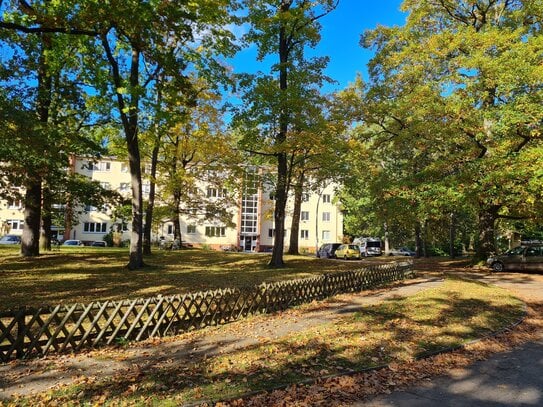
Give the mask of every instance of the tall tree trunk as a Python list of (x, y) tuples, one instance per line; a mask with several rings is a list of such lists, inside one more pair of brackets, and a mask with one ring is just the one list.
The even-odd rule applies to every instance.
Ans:
[(149, 255), (151, 254), (151, 234), (155, 201), (156, 193), (156, 179), (157, 167), (159, 148), (159, 140), (157, 135), (156, 143), (153, 148), (151, 160), (151, 172), (150, 187), (148, 203), (145, 213), (144, 238), (143, 239), (143, 253)]
[(451, 259), (455, 258), (455, 250), (456, 230), (455, 217), (454, 213), (451, 212), (450, 217), (450, 239), (449, 252), (449, 256)]
[(123, 127), (128, 153), (128, 158), (131, 181), (132, 203), (132, 225), (128, 269), (133, 270), (142, 268), (146, 265), (143, 260), (143, 202), (142, 191), (141, 160), (139, 148), (138, 131), (139, 93), (139, 65), (140, 53), (136, 48), (132, 47), (129, 78), (130, 88), (132, 92), (127, 103), (124, 96), (121, 92), (124, 88), (119, 65), (108, 42), (107, 33), (102, 33), (101, 38), (111, 70), (112, 75), (116, 90), (117, 103)]
[[(277, 160), (277, 174), (276, 197), (274, 214), (275, 228), (275, 236), (273, 249), (271, 259), (269, 265), (273, 267), (280, 267), (284, 266), (283, 254), (284, 250), (285, 220), (286, 205), (288, 193), (288, 158), (286, 153), (283, 149), (286, 142), (289, 122), (289, 113), (286, 98), (283, 98), (284, 103), (279, 114), (279, 130), (275, 138), (276, 146), (280, 151), (276, 154)], [(288, 38), (285, 27), (282, 25), (279, 32), (279, 85), (281, 95), (285, 95), (288, 88), (288, 63), (289, 53)], [(280, 13), (285, 13), (289, 11), (291, 1), (281, 1)]]
[(423, 244), (421, 234), (421, 225), (419, 221), (417, 221), (415, 225), (415, 246), (416, 244), (415, 250), (416, 254), (414, 255), (418, 258), (422, 257), (422, 251)]
[(145, 219), (143, 243), (143, 254), (147, 255), (151, 255), (151, 235), (154, 209), (156, 193), (156, 179), (158, 159), (161, 138), (160, 129), (160, 125), (157, 118), (161, 107), (162, 99), (162, 93), (161, 89), (162, 79), (162, 75), (159, 76), (157, 87), (157, 95), (155, 115), (155, 123), (154, 127), (155, 135), (155, 140), (152, 152), (151, 159), (150, 189), (148, 203), (145, 214)]
[(28, 179), (26, 184), (24, 216), (24, 225), (21, 244), (21, 254), (25, 257), (33, 257), (39, 255), (39, 243), (41, 215), (41, 200), (42, 196), (41, 181), (38, 177)]
[(383, 226), (384, 234), (384, 250), (385, 254), (388, 254), (390, 251), (390, 244), (389, 237), (388, 226), (387, 222), (384, 222)]
[(292, 218), (291, 229), (290, 241), (289, 245), (288, 254), (295, 255), (299, 254), (300, 221), (302, 201), (303, 188), (305, 180), (304, 179), (304, 173), (302, 170), (298, 176), (296, 184), (294, 188), (294, 209)]
[[(25, 220), (21, 245), (21, 253), (24, 257), (39, 256), (39, 242), (41, 222), (42, 178), (34, 173), (30, 173), (26, 182), (25, 204)], [(40, 131), (47, 131), (47, 126), (49, 119), (49, 111), (51, 103), (52, 81), (47, 61), (47, 55), (52, 49), (51, 34), (43, 33), (40, 36), (42, 46), (38, 61), (37, 78), (38, 76), (37, 101), (36, 109), (39, 122), (41, 126)], [(36, 145), (40, 146), (46, 144), (43, 140), (37, 140)], [(35, 137), (43, 137), (39, 132)]]
[(172, 220), (174, 225), (174, 239), (180, 240), (178, 241), (181, 242), (181, 228), (180, 217), (181, 213), (180, 209), (181, 205), (181, 191), (177, 190), (173, 192), (173, 197), (174, 201), (173, 205), (174, 209), (174, 215)]
[(428, 244), (428, 221), (427, 218), (424, 222), (422, 230), (422, 253), (423, 257), (427, 258), (429, 257)]
[(486, 260), (491, 253), (495, 251), (495, 234), (494, 227), (500, 207), (495, 205), (490, 207), (484, 207), (480, 209), (478, 217), (478, 239), (474, 261), (477, 262)]
[(47, 251), (51, 251), (51, 238), (52, 216), (52, 195), (51, 190), (45, 182), (42, 192), (42, 219), (41, 232), (40, 245), (41, 249)]

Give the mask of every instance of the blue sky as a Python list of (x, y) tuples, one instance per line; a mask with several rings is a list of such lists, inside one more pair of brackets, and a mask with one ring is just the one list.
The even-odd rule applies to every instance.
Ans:
[[(361, 34), (366, 30), (374, 28), (379, 24), (388, 26), (404, 24), (406, 15), (399, 11), (402, 0), (341, 0), (338, 8), (320, 20), (322, 27), (321, 35), (322, 39), (317, 48), (311, 51), (310, 55), (329, 56), (330, 60), (326, 74), (339, 82), (326, 88), (326, 92), (341, 89), (353, 81), (358, 71), (367, 79), (366, 65), (372, 55), (372, 51), (361, 48), (359, 44)], [(234, 70), (238, 72), (253, 72), (259, 70), (268, 73), (268, 69), (255, 59), (255, 49), (247, 49), (240, 52), (233, 62)]]

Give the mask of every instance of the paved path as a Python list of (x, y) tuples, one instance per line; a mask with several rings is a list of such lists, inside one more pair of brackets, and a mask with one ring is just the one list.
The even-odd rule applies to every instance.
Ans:
[(27, 395), (45, 391), (57, 385), (70, 383), (78, 376), (98, 376), (103, 377), (119, 375), (137, 365), (144, 371), (152, 368), (167, 360), (182, 368), (189, 360), (193, 362), (219, 353), (224, 354), (257, 344), (263, 341), (272, 340), (343, 317), (345, 314), (357, 312), (361, 307), (390, 298), (410, 296), (420, 291), (440, 285), (443, 280), (437, 276), (404, 281), (401, 285), (390, 288), (354, 294), (339, 295), (331, 299), (314, 304), (307, 310), (291, 309), (280, 314), (261, 316), (216, 328), (211, 328), (183, 337), (166, 339), (157, 343), (135, 345), (122, 350), (116, 350), (116, 357), (108, 357), (101, 351), (59, 356), (51, 355), (46, 358), (14, 362), (0, 366), (0, 401), (8, 399), (16, 394)]
[[(353, 406), (385, 407), (398, 406), (404, 407), (457, 406), (489, 407), (510, 406), (543, 406), (543, 334), (541, 339), (508, 352), (496, 354), (487, 360), (475, 363), (467, 368), (454, 370), (446, 376), (438, 378), (419, 386), (403, 391), (398, 391), (386, 396), (380, 396), (372, 400), (353, 404)], [(465, 274), (476, 279), (497, 285), (512, 291), (525, 300), (538, 302), (543, 301), (543, 276), (526, 274), (499, 273), (491, 275)]]

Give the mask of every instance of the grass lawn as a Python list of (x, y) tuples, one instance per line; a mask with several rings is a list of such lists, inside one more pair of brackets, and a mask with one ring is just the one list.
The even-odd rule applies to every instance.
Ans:
[(131, 271), (125, 267), (128, 261), (128, 249), (83, 247), (79, 248), (62, 247), (37, 258), (27, 259), (19, 257), (19, 247), (0, 247), (0, 275), (2, 283), (0, 290), (0, 309), (8, 309), (26, 305), (35, 306), (47, 304), (86, 302), (101, 300), (114, 300), (181, 293), (227, 287), (249, 286), (265, 282), (307, 277), (318, 274), (352, 269), (380, 259), (368, 259), (361, 262), (349, 262), (315, 258), (310, 256), (285, 256), (286, 268), (274, 269), (267, 267), (270, 254), (233, 253), (192, 249), (177, 251), (155, 251), (153, 255), (144, 259), (149, 266), (143, 270)]
[[(221, 400), (239, 397), (250, 392), (267, 390), (275, 387), (331, 375), (348, 373), (386, 364), (400, 365), (422, 355), (462, 344), (508, 326), (523, 314), (523, 304), (503, 289), (483, 284), (450, 278), (441, 286), (421, 292), (411, 297), (387, 300), (379, 304), (363, 307), (359, 312), (291, 334), (230, 352), (218, 352), (189, 362), (176, 360), (173, 347), (168, 348), (171, 356), (158, 360), (144, 360), (148, 367), (143, 371), (135, 361), (131, 366), (122, 348), (107, 352), (102, 357), (125, 361), (130, 368), (110, 377), (86, 377), (62, 388), (33, 397), (17, 399), (17, 405), (35, 405), (53, 400), (59, 405), (104, 404), (112, 406), (126, 405), (131, 406), (145, 405), (172, 406), (200, 400)], [(216, 335), (222, 332), (227, 336), (229, 329), (243, 330), (257, 323), (266, 323), (265, 318), (282, 318), (286, 322), (289, 317), (280, 314), (275, 316), (265, 316), (199, 332), (195, 335)], [(299, 318), (317, 304), (308, 304), (300, 308)], [(183, 348), (183, 336), (179, 336), (177, 346)]]

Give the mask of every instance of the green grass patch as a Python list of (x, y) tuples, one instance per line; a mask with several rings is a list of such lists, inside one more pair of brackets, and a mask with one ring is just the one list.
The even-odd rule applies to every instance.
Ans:
[[(523, 314), (523, 304), (503, 289), (479, 283), (450, 279), (438, 288), (427, 290), (408, 298), (387, 300), (377, 305), (365, 307), (356, 313), (276, 340), (271, 340), (227, 353), (217, 352), (182, 364), (172, 360), (150, 363), (146, 371), (125, 372), (121, 375), (88, 383), (83, 392), (78, 391), (80, 402), (92, 404), (98, 399), (111, 405), (138, 405), (141, 401), (152, 398), (154, 405), (166, 405), (201, 400), (221, 400), (238, 397), (249, 392), (264, 390), (325, 376), (361, 370), (393, 362), (398, 363), (411, 360), (427, 353), (461, 345), (500, 330), (518, 320)], [(76, 401), (68, 387), (60, 392), (40, 396), (29, 400), (38, 402), (41, 397), (52, 397), (62, 403), (69, 404)], [(251, 331), (250, 322), (237, 322), (236, 329)]]

